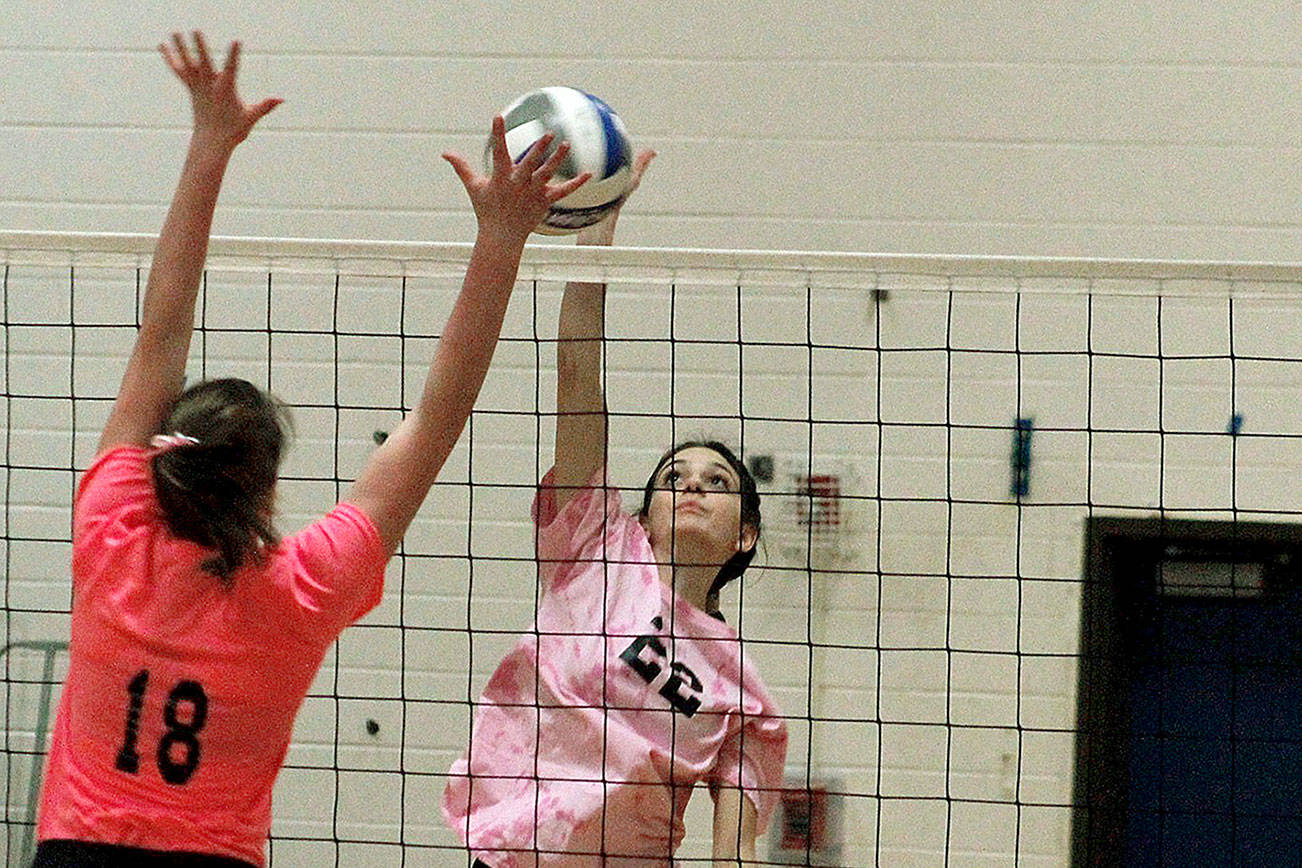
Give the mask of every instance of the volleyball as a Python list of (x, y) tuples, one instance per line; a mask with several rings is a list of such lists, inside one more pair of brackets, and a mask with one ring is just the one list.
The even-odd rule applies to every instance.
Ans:
[[(603, 100), (572, 87), (554, 86), (526, 92), (502, 110), (507, 147), (512, 159), (518, 161), (532, 144), (548, 132), (556, 134), (548, 153), (565, 140), (572, 148), (555, 175), (555, 180), (564, 181), (589, 171), (593, 176), (575, 191), (553, 205), (548, 215), (535, 231), (547, 235), (570, 234), (601, 221), (624, 200), (631, 176), (632, 147), (622, 120)], [(491, 139), (485, 153), (486, 161), (491, 166)]]

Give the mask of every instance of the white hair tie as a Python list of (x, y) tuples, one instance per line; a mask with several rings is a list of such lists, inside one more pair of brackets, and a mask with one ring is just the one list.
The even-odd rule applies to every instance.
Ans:
[(197, 445), (200, 441), (193, 437), (177, 432), (173, 432), (169, 434), (161, 434), (153, 436), (150, 441), (150, 445), (157, 453), (163, 453), (179, 447)]

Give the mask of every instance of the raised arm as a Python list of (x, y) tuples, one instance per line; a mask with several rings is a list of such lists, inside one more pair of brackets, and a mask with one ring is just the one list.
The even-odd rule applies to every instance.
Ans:
[(495, 349), (527, 236), (543, 220), (551, 205), (587, 180), (588, 173), (556, 185), (549, 182), (568, 150), (563, 143), (549, 159), (543, 160), (551, 135), (543, 137), (518, 164), (513, 164), (506, 147), (502, 117), (493, 122), (493, 168), (490, 176), (478, 175), (463, 157), (444, 153), (468, 191), (478, 222), (478, 232), (461, 291), (439, 341), (418, 403), (370, 458), (347, 499), (371, 517), (391, 551), (397, 547), (456, 442), (473, 407)]
[[(557, 415), (553, 478), (557, 508), (563, 507), (606, 459), (607, 416), (602, 374), (602, 350), (604, 334), (605, 283), (569, 282), (564, 291), (558, 325), (557, 361)], [(576, 242), (581, 245), (612, 245), (619, 213), (619, 208), (605, 220), (580, 232)], [(644, 149), (635, 156), (630, 195), (637, 187), (645, 170), (655, 155), (654, 151)]]
[(100, 438), (99, 452), (125, 443), (142, 444), (157, 432), (182, 387), (193, 327), (195, 303), (205, 259), (214, 210), (228, 161), (236, 146), (246, 138), (255, 124), (282, 101), (274, 98), (247, 105), (237, 96), (236, 87), (240, 43), (232, 43), (221, 71), (215, 69), (201, 33), (194, 32), (192, 49), (180, 34), (173, 34), (172, 44), (158, 47), (169, 66), (190, 92), (193, 114), (193, 131), (181, 177), (155, 249), (145, 293), (139, 331), (118, 394)]

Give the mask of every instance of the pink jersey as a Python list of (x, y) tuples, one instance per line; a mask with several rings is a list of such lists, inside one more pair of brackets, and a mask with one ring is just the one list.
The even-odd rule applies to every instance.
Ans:
[(69, 669), (53, 732), (38, 829), (38, 839), (68, 839), (224, 855), (261, 865), (271, 818), (271, 790), (289, 744), (295, 715), (326, 651), (342, 629), (379, 603), (388, 553), (372, 522), (355, 507), (342, 503), (321, 520), (271, 549), (265, 562), (242, 568), (229, 591), (199, 566), (211, 552), (170, 535), (162, 521), (152, 482), (149, 451), (125, 446), (101, 455), (80, 481), (73, 518), (73, 599)]
[(454, 764), (443, 802), (444, 816), (477, 856), (494, 868), (601, 865), (634, 868), (669, 865), (684, 833), (683, 813), (695, 784), (740, 786), (758, 808), (761, 829), (767, 822), (781, 788), (787, 737), (784, 722), (731, 627), (676, 597), (660, 578), (646, 534), (634, 518), (622, 512), (617, 491), (602, 488), (603, 471), (557, 514), (550, 473), (543, 481), (534, 509), (543, 589), (534, 632), (525, 635), (495, 671), (480, 700), (468, 753)]

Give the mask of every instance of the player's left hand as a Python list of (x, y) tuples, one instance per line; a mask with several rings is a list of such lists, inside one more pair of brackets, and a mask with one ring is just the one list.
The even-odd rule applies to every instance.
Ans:
[(488, 176), (476, 172), (465, 158), (451, 152), (442, 154), (457, 173), (469, 196), (481, 229), (501, 233), (505, 239), (523, 241), (544, 219), (553, 204), (571, 193), (591, 177), (591, 173), (585, 173), (566, 181), (551, 184), (552, 178), (569, 151), (569, 143), (562, 142), (549, 157), (544, 157), (553, 137), (550, 132), (534, 143), (518, 162), (513, 162), (506, 145), (503, 117), (494, 117), (492, 128), (492, 171)]
[(193, 49), (189, 48), (181, 33), (173, 33), (171, 46), (165, 43), (159, 45), (160, 52), (169, 66), (190, 92), (196, 133), (233, 148), (245, 139), (258, 121), (283, 101), (277, 98), (269, 98), (254, 104), (245, 104), (237, 94), (236, 85), (240, 48), (239, 41), (231, 42), (222, 70), (218, 71), (214, 66), (201, 31), (192, 33)]

